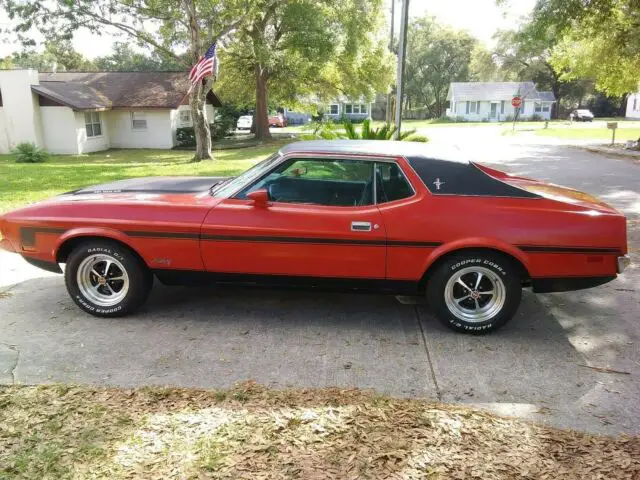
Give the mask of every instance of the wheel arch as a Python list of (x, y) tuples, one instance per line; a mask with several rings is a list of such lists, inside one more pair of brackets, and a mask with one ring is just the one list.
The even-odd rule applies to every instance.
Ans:
[(462, 241), (444, 245), (433, 251), (429, 258), (425, 267), (423, 275), (420, 282), (421, 290), (425, 287), (431, 275), (436, 271), (438, 267), (450, 257), (463, 253), (472, 253), (477, 252), (497, 254), (506, 258), (515, 269), (524, 284), (528, 283), (531, 278), (530, 274), (529, 261), (522, 251), (504, 242), (489, 241), (483, 240), (475, 240), (473, 241)]
[(68, 231), (58, 239), (54, 252), (56, 263), (65, 263), (70, 253), (79, 245), (87, 241), (96, 240), (106, 240), (120, 244), (125, 247), (138, 257), (144, 266), (147, 264), (142, 256), (131, 244), (128, 237), (123, 233), (116, 230), (110, 229), (81, 228)]

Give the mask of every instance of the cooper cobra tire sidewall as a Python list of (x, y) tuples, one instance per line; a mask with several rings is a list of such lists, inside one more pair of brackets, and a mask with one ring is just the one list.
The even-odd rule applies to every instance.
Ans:
[[(68, 258), (65, 271), (65, 283), (69, 294), (74, 302), (84, 311), (98, 317), (119, 317), (132, 312), (144, 303), (151, 289), (153, 281), (153, 276), (144, 263), (132, 252), (126, 247), (114, 242), (96, 240), (84, 242), (72, 251)], [(99, 305), (93, 302), (84, 295), (78, 285), (77, 275), (78, 269), (83, 260), (88, 257), (97, 254), (107, 255), (114, 258), (124, 267), (129, 279), (128, 293), (119, 303), (107, 307)]]
[[(509, 259), (500, 255), (480, 252), (476, 253), (468, 253), (451, 256), (439, 265), (434, 273), (429, 279), (427, 285), (427, 301), (432, 312), (443, 324), (452, 329), (459, 332), (474, 334), (483, 334), (497, 330), (505, 324), (515, 315), (520, 303), (522, 290), (521, 281)], [(445, 288), (450, 278), (463, 269), (474, 266), (481, 267), (494, 273), (501, 279), (505, 289), (505, 301), (501, 308), (493, 317), (481, 322), (472, 322), (460, 319), (451, 312), (445, 301)]]

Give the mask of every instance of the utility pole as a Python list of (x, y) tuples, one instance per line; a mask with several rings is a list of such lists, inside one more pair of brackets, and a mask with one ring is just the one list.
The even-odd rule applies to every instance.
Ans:
[[(391, 14), (390, 37), (389, 48), (390, 52), (394, 53), (394, 37), (395, 15), (395, 6), (396, 0), (391, 0)], [(393, 98), (393, 94), (391, 90), (387, 96), (386, 119), (386, 124), (391, 124), (393, 117), (392, 112)]]
[(404, 69), (406, 57), (409, 4), (409, 0), (402, 0), (402, 6), (400, 32), (400, 43), (398, 57), (396, 95), (395, 124), (397, 128), (395, 135), (396, 140), (399, 139), (401, 127), (403, 97), (404, 75)]

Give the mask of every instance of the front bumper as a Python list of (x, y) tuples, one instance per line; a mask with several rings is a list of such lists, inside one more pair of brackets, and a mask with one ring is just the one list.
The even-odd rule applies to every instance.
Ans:
[(619, 274), (623, 272), (630, 264), (631, 261), (629, 256), (627, 255), (622, 255), (624, 256), (619, 256), (617, 259), (617, 271)]

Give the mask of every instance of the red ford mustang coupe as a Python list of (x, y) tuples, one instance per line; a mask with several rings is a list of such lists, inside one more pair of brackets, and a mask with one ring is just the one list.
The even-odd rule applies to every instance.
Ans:
[(522, 287), (532, 287), (535, 292), (564, 291), (596, 286), (612, 280), (628, 265), (625, 216), (596, 198), (574, 190), (511, 175), (468, 161), (453, 149), (442, 152), (432, 145), (373, 141), (316, 141), (293, 143), (235, 178), (187, 177), (162, 177), (133, 179), (80, 189), (9, 213), (0, 219), (0, 245), (45, 270), (62, 273), (59, 264), (67, 264), (64, 273), (67, 290), (80, 308), (99, 317), (121, 316), (139, 307), (148, 296), (154, 276), (167, 285), (206, 281), (279, 284), (315, 287), (335, 287), (405, 293), (424, 292), (433, 314), (452, 329), (465, 332), (490, 332), (505, 324), (519, 308)]

